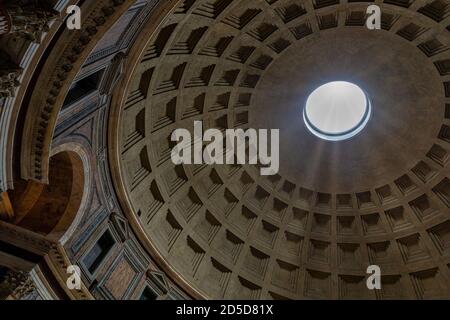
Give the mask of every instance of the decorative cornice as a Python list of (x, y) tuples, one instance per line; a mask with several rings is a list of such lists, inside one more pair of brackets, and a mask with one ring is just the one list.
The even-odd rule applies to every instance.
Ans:
[(72, 264), (69, 259), (63, 246), (56, 243), (51, 249), (48, 254), (45, 258), (46, 263), (52, 271), (60, 286), (68, 296), (71, 300), (94, 300), (94, 298), (89, 291), (82, 281), (80, 290), (70, 290), (67, 286), (67, 280), (69, 275), (67, 272), (67, 268)]
[(82, 9), (83, 13), (82, 30), (76, 31), (65, 30), (46, 60), (43, 71), (36, 82), (30, 102), (30, 107), (26, 117), (22, 142), (21, 163), (21, 174), (24, 179), (31, 179), (42, 182), (47, 183), (50, 147), (57, 118), (71, 84), (86, 59), (97, 43), (109, 29), (133, 3), (133, 1), (117, 0), (102, 0), (93, 2), (86, 2)]
[(45, 256), (50, 250), (54, 244), (53, 242), (47, 239), (43, 236), (34, 232), (25, 229), (20, 227), (6, 222), (0, 221), (0, 240), (4, 242), (12, 244), (17, 247), (24, 249), (33, 254), (39, 256)]
[[(63, 19), (57, 19), (51, 23), (51, 27), (49, 32), (44, 32), (39, 36), (40, 43), (36, 43), (22, 38), (15, 34), (0, 34), (3, 51), (7, 52), (14, 62), (14, 65), (20, 66), (20, 78), (20, 85), (14, 88), (14, 95), (11, 94), (11, 84), (18, 85), (17, 78), (11, 81), (11, 76), (6, 77), (6, 82), (10, 84), (6, 86), (8, 89), (6, 94), (8, 98), (0, 98), (0, 187), (0, 191), (4, 191), (13, 188), (13, 154), (17, 154), (14, 150), (15, 136), (22, 134), (16, 130), (24, 126), (18, 123), (19, 117), (23, 102), (27, 98), (26, 93), (31, 83), (35, 83), (33, 74), (39, 66), (39, 62), (44, 55), (51, 42), (63, 24)], [(8, 33), (12, 24), (10, 20), (10, 16), (6, 13), (6, 6), (11, 3), (14, 5), (24, 5), (37, 0), (8, 0), (6, 1), (0, 1), (1, 15), (6, 18), (7, 24)], [(66, 0), (64, 5), (69, 5), (76, 4), (78, 0)], [(63, 18), (65, 14), (63, 10), (60, 14)], [(3, 24), (3, 30), (7, 27)]]

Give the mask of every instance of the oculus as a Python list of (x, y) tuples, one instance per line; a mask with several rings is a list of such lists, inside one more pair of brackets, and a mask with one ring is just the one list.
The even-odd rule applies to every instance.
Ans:
[(371, 103), (366, 93), (357, 85), (349, 82), (341, 81), (334, 81), (322, 85), (313, 91), (309, 96), (303, 111), (303, 119), (309, 131), (319, 138), (330, 141), (340, 141), (352, 138), (364, 129), (368, 122), (371, 116)]

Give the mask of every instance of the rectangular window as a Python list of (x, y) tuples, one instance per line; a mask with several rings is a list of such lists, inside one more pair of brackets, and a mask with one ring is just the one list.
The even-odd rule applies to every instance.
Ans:
[(92, 275), (95, 272), (104, 259), (115, 243), (114, 239), (109, 231), (106, 231), (98, 240), (88, 253), (84, 259), (84, 263)]
[(158, 296), (155, 292), (148, 287), (146, 287), (142, 293), (140, 299), (141, 300), (157, 300)]
[(63, 108), (68, 106), (97, 90), (101, 80), (104, 70), (102, 69), (78, 81), (71, 86), (68, 93), (64, 103)]

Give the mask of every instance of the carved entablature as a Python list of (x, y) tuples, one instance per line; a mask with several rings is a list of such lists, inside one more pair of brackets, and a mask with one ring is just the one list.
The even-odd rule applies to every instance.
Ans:
[(5, 7), (6, 17), (10, 22), (8, 33), (34, 42), (40, 42), (43, 33), (49, 31), (50, 22), (58, 17), (59, 13), (37, 1), (35, 2), (27, 1), (22, 5), (9, 1)]
[(0, 98), (14, 97), (15, 88), (21, 84), (18, 79), (22, 72), (22, 69), (12, 62), (8, 55), (0, 50)]

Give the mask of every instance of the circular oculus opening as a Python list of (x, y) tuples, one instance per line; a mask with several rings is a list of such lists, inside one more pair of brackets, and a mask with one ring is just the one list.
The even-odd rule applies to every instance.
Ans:
[(325, 84), (319, 87), (311, 93), (307, 100), (303, 115), (304, 120), (307, 127), (314, 135), (322, 139), (332, 141), (340, 141), (348, 139), (359, 133), (367, 124), (371, 114), (371, 106), (370, 101), (365, 92), (358, 86), (352, 83), (343, 81), (333, 81)]

